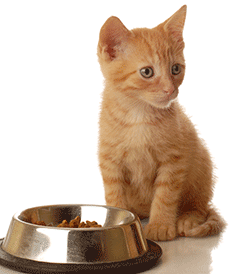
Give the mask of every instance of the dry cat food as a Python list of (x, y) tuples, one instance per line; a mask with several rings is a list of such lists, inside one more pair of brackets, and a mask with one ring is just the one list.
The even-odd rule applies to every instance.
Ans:
[(45, 222), (43, 221), (35, 221), (37, 222), (32, 222), (32, 224), (41, 225), (42, 226), (46, 226)]
[[(78, 228), (86, 228), (99, 227), (103, 227), (100, 225), (96, 222), (95, 221), (91, 222), (87, 220), (85, 224), (85, 222), (81, 222), (81, 219), (78, 215), (76, 218), (72, 220), (68, 223), (67, 220), (63, 220), (57, 227), (61, 227)], [(35, 222), (31, 222), (34, 224), (43, 226), (47, 226), (44, 221), (39, 221)], [(50, 226), (52, 225), (47, 225)]]

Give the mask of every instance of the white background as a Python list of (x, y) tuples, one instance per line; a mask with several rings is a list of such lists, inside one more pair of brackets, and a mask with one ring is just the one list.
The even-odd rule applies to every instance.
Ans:
[(250, 137), (249, 124), (249, 76), (250, 50), (249, 28), (250, 24), (247, 1), (113, 1), (46, 1), (0, 1), (0, 197), (0, 238), (5, 237), (12, 215), (18, 210), (40, 205), (66, 203), (105, 204), (104, 194), (97, 156), (98, 132), (98, 121), (103, 81), (96, 55), (99, 31), (106, 19), (112, 15), (118, 16), (129, 29), (137, 27), (153, 27), (164, 21), (184, 4), (188, 6), (184, 35), (186, 45), (185, 52), (187, 69), (184, 81), (180, 89), (179, 100), (196, 126), (202, 138), (206, 140), (217, 168), (215, 172), (218, 181), (215, 191), (214, 202), (229, 224), (228, 228), (236, 238), (230, 240), (236, 244), (241, 235), (248, 235), (248, 201)]

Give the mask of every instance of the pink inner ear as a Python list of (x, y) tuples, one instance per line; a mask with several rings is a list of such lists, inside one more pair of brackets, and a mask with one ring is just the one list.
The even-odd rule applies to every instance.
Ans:
[(115, 59), (116, 57), (116, 49), (115, 49), (118, 45), (118, 43), (115, 43), (115, 41), (109, 37), (106, 42), (106, 50), (105, 50), (109, 55), (111, 60)]
[(105, 52), (109, 55), (110, 60), (112, 60), (116, 58), (120, 50), (121, 52), (125, 46), (125, 44), (130, 33), (118, 18), (114, 17), (110, 17), (106, 22), (102, 28), (100, 34), (100, 44), (103, 48)]
[(109, 55), (111, 60), (114, 60), (116, 56), (115, 51), (113, 48), (109, 48), (108, 47), (107, 52)]

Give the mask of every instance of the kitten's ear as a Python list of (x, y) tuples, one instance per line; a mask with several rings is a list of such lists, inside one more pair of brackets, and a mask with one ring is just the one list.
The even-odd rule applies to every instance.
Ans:
[(127, 41), (130, 34), (130, 32), (123, 24), (120, 20), (119, 18), (112, 16), (106, 21), (100, 31), (99, 42), (98, 47), (99, 53), (104, 53), (106, 58), (110, 60), (114, 60), (118, 55), (121, 52), (125, 50), (126, 46), (126, 41)]
[(187, 7), (188, 6), (184, 5), (175, 13), (167, 20), (162, 24), (161, 25), (166, 33), (177, 42), (183, 42), (183, 37), (182, 35), (185, 21), (186, 15)]

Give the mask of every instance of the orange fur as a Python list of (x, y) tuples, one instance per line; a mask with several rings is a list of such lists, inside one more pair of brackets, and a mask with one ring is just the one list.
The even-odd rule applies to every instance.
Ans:
[[(213, 167), (208, 150), (198, 135), (193, 125), (184, 112), (176, 99), (179, 87), (183, 81), (185, 69), (185, 62), (183, 54), (184, 44), (182, 36), (186, 13), (186, 6), (184, 6), (166, 21), (153, 29), (134, 29), (129, 32), (118, 18), (110, 17), (101, 29), (98, 47), (98, 55), (105, 82), (100, 120), (99, 159), (104, 185), (106, 202), (110, 205), (128, 209), (136, 213), (142, 218), (149, 217), (149, 222), (145, 229), (146, 237), (155, 240), (165, 240), (174, 239), (177, 235), (188, 236), (202, 236), (219, 233), (224, 228), (224, 222), (210, 205), (213, 192), (213, 178), (212, 171)], [(147, 67), (153, 68), (154, 74), (151, 78), (144, 78), (140, 73), (140, 69)], [(178, 75), (174, 75), (171, 69), (177, 63), (181, 70)]]

